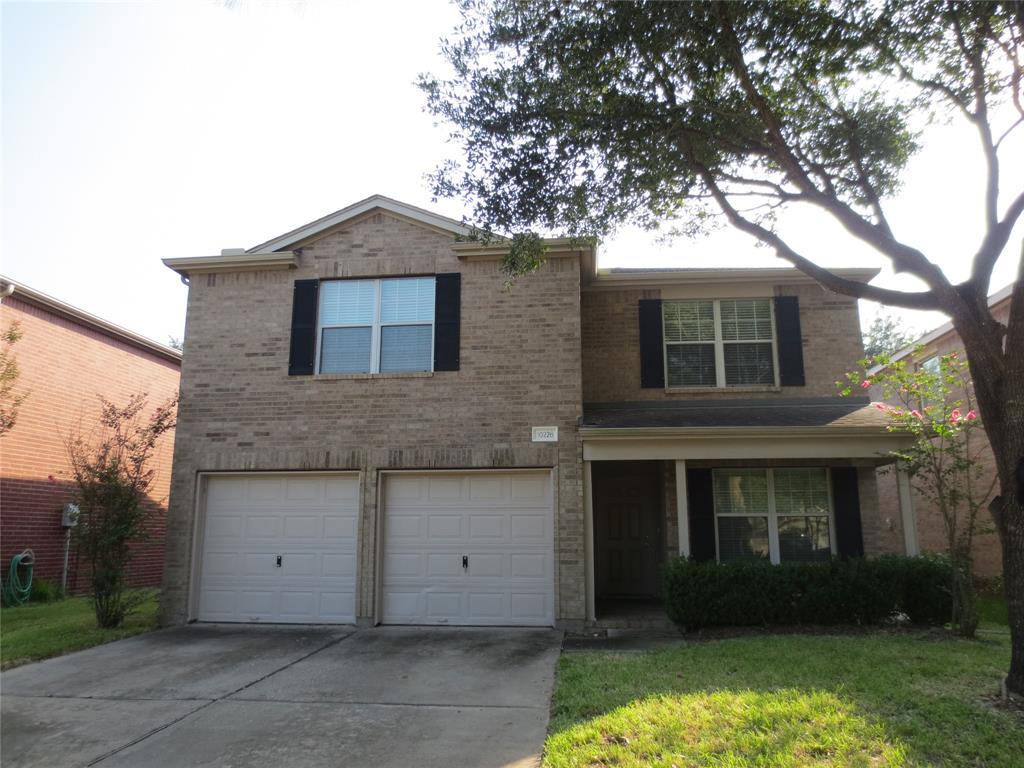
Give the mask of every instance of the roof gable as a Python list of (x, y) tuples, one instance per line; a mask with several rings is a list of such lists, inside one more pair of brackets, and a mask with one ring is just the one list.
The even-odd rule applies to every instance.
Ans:
[(471, 234), (471, 228), (456, 220), (380, 195), (374, 195), (249, 249), (246, 253), (261, 253), (286, 250), (297, 243), (307, 240), (347, 222), (377, 210), (387, 212), (400, 218), (433, 229), (465, 236)]

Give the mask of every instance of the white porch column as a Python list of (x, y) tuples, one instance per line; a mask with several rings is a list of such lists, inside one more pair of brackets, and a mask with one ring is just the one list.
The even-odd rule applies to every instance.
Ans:
[(680, 556), (686, 558), (690, 557), (690, 541), (688, 515), (688, 503), (686, 479), (686, 460), (676, 460), (675, 466), (676, 509), (677, 517), (678, 543), (678, 551)]
[(896, 469), (899, 505), (905, 545), (905, 555), (914, 556), (920, 554), (919, 542), (913, 505), (912, 492), (909, 475), (898, 463)]
[(584, 530), (585, 542), (585, 585), (586, 617), (588, 621), (594, 621), (596, 616), (595, 599), (594, 564), (594, 533), (592, 483), (592, 461), (583, 461)]

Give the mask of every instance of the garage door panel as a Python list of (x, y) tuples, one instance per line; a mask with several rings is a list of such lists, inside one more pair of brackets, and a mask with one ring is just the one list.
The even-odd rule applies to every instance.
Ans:
[(548, 528), (549, 518), (543, 515), (518, 513), (511, 513), (509, 523), (510, 539), (517, 542), (522, 542), (527, 540), (542, 541), (548, 541)]
[(469, 478), (469, 499), (473, 502), (499, 500), (508, 493), (505, 489), (509, 481), (507, 477), (478, 475)]
[(287, 515), (284, 519), (284, 539), (304, 539), (321, 540), (323, 533), (323, 521), (321, 516), (315, 515)]
[(503, 538), (506, 528), (504, 516), (498, 515), (469, 515), (469, 541), (486, 540), (499, 540)]
[(544, 619), (552, 610), (548, 598), (534, 593), (510, 593), (510, 613), (514, 618), (525, 621), (529, 620), (538, 621)]
[[(382, 619), (385, 623), (417, 624), (549, 625), (553, 623), (553, 505), (550, 472), (539, 471), (526, 473), (447, 473), (386, 476), (384, 488)], [(468, 557), (468, 568), (462, 568), (463, 556)]]
[(336, 539), (347, 540), (354, 542), (357, 530), (357, 520), (355, 516), (341, 516), (325, 515), (323, 519), (324, 532), (322, 536), (326, 539)]
[(453, 616), (458, 616), (462, 614), (463, 594), (459, 592), (428, 592), (425, 597), (427, 618), (434, 619), (447, 619)]
[(438, 475), (429, 477), (426, 487), (427, 494), (426, 498), (433, 502), (457, 502), (462, 500), (465, 490), (466, 477), (451, 475)]
[(460, 578), (462, 575), (461, 554), (456, 552), (449, 552), (447, 553), (429, 553), (425, 555), (426, 569), (423, 575), (429, 579), (447, 577)]
[(456, 515), (447, 514), (443, 515), (428, 515), (427, 538), (432, 540), (443, 539), (461, 539), (463, 534), (462, 528), (463, 518), (461, 515)]
[(283, 478), (263, 476), (217, 476), (208, 478), (198, 608), (200, 621), (355, 622), (356, 547), (358, 480), (357, 474), (294, 476)]
[(284, 498), (284, 480), (277, 478), (269, 478), (265, 477), (255, 478), (250, 477), (244, 481), (247, 489), (247, 497), (249, 501), (256, 502), (281, 502)]
[(354, 578), (356, 573), (356, 554), (344, 554), (328, 553), (323, 555), (321, 562), (321, 576), (337, 578), (340, 577), (347, 577)]
[(271, 516), (258, 516), (254, 515), (249, 517), (245, 521), (246, 536), (250, 539), (258, 539), (262, 538), (277, 539), (280, 535), (280, 519), (277, 515)]

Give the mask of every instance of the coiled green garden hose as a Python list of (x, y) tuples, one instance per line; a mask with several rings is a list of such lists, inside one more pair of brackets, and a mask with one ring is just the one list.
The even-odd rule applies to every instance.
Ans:
[[(34, 560), (34, 554), (31, 549), (27, 549), (12, 558), (7, 578), (2, 587), (2, 595), (4, 604), (8, 606), (16, 606), (21, 605), (28, 601), (31, 595)], [(23, 583), (19, 570), (23, 566), (26, 570), (26, 578)]]

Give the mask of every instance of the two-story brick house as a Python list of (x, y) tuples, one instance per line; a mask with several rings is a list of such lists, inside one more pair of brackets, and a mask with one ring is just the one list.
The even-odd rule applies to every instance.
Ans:
[[(881, 415), (864, 401), (836, 400), (834, 382), (862, 353), (855, 301), (826, 292), (796, 270), (597, 270), (595, 249), (552, 239), (544, 267), (506, 287), (500, 244), (481, 245), (457, 222), (377, 195), (256, 247), (215, 256), (166, 260), (190, 285), (163, 598), (163, 620), (582, 626), (658, 594), (658, 567), (670, 556), (812, 560), (900, 549), (879, 518), (874, 468), (898, 438), (886, 432)], [(845, 277), (869, 280), (873, 270), (843, 270)]]

